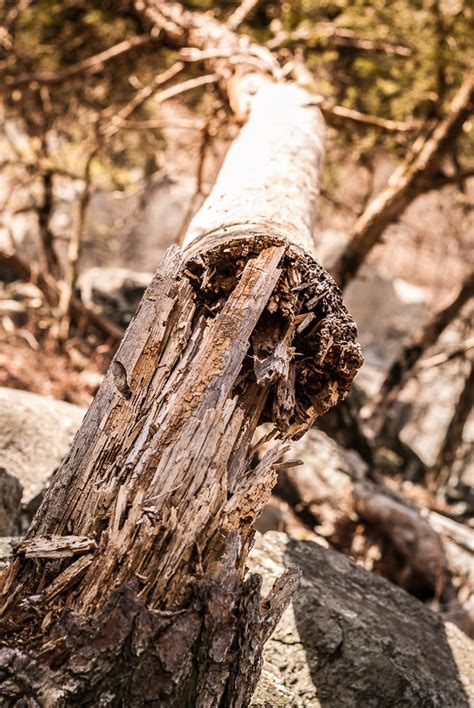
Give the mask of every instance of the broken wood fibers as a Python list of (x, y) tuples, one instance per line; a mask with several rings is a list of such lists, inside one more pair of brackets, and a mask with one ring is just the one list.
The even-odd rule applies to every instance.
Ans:
[[(253, 524), (275, 483), (275, 466), (285, 448), (277, 446), (255, 466), (250, 442), (258, 424), (272, 419), (283, 439), (300, 435), (337, 397), (346, 393), (359, 359), (353, 343), (354, 328), (329, 277), (308, 257), (275, 239), (260, 237), (215, 248), (195, 259), (186, 260), (180, 250), (172, 247), (147, 291), (68, 456), (51, 485), (41, 510), (2, 579), (3, 608), (14, 632), (22, 632), (31, 652), (33, 619), (41, 612), (40, 655), (50, 668), (70, 654), (72, 617), (105, 617), (117, 623), (117, 603), (125, 603), (123, 592), (110, 600), (111, 589), (134, 587), (134, 598), (118, 614), (137, 616), (144, 608), (166, 610), (192, 606), (190, 580), (225, 574), (219, 563), (221, 555), (231, 554), (231, 564), (241, 579)], [(183, 668), (189, 664), (190, 649), (202, 626), (194, 613), (173, 626), (174, 644), (185, 630), (187, 642), (175, 644)], [(56, 626), (47, 648), (43, 639), (64, 609), (61, 629)], [(158, 612), (161, 631), (170, 630), (171, 620)], [(90, 639), (76, 629), (82, 654)]]
[[(297, 242), (284, 236), (284, 223), (272, 228), (269, 216), (254, 223), (232, 221), (232, 212), (221, 229), (197, 230), (185, 251), (171, 247), (145, 294), (68, 455), (54, 479), (24, 541), (17, 547), (14, 559), (1, 577), (2, 647), (0, 651), (0, 697), (13, 702), (25, 693), (42, 705), (63, 705), (108, 699), (104, 705), (246, 705), (258, 678), (262, 645), (288, 603), (299, 575), (291, 568), (265, 600), (261, 602), (257, 575), (243, 580), (247, 553), (253, 537), (253, 523), (270, 494), (287, 439), (301, 436), (317, 417), (346, 393), (361, 361), (355, 326), (332, 279)], [(251, 441), (259, 424), (270, 421), (281, 440), (258, 461)], [(292, 160), (312, 161), (315, 155), (307, 151)], [(280, 169), (282, 198), (287, 175)], [(275, 173), (275, 150), (269, 145), (269, 152)], [(307, 233), (312, 220), (306, 215)], [(311, 192), (305, 201), (315, 203)]]

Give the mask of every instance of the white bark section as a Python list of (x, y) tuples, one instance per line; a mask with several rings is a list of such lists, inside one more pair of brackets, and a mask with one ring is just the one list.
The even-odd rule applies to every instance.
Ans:
[(250, 118), (229, 150), (212, 191), (190, 224), (183, 246), (188, 247), (195, 239), (221, 231), (224, 238), (227, 231), (241, 230), (242, 235), (256, 232), (286, 237), (290, 242), (303, 248), (308, 252), (313, 253), (313, 229), (318, 201), (320, 177), (324, 154), (324, 123), (320, 112), (307, 92), (291, 84), (268, 84), (261, 87), (253, 99)]

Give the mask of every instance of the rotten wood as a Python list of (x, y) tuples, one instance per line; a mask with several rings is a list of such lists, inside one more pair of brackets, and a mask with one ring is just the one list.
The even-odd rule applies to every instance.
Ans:
[[(298, 87), (271, 85), (265, 79), (252, 100), (249, 121), (230, 151), (213, 191), (189, 228), (184, 250), (171, 248), (145, 294), (66, 459), (59, 468), (26, 537), (0, 580), (3, 648), (0, 665), (6, 679), (0, 687), (0, 698), (16, 698), (26, 686), (31, 697), (47, 696), (53, 702), (119, 700), (133, 707), (159, 701), (159, 705), (246, 706), (259, 675), (262, 645), (289, 600), (299, 575), (295, 569), (278, 582), (272, 594), (262, 602), (259, 577), (245, 578), (245, 560), (254, 535), (253, 524), (269, 496), (288, 440), (302, 435), (320, 414), (346, 395), (361, 361), (355, 327), (336, 285), (312, 257), (312, 229), (317, 203), (323, 148), (322, 120), (310, 97)], [(278, 439), (255, 466), (254, 435), (260, 423), (270, 422)], [(269, 105), (276, 117), (271, 131), (262, 115)], [(47, 538), (56, 550), (54, 559), (43, 555)]]

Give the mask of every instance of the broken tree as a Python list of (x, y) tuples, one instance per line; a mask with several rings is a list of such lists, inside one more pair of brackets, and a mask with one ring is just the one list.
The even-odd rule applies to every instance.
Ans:
[[(321, 117), (307, 93), (291, 85), (278, 85), (265, 78), (247, 97), (251, 117), (229, 152), (214, 189), (190, 227), (183, 250), (171, 248), (146, 293), (68, 455), (58, 471), (27, 534), (1, 578), (0, 698), (13, 703), (25, 695), (41, 706), (108, 701), (107, 705), (247, 705), (258, 677), (263, 644), (290, 599), (298, 578), (298, 569), (289, 569), (262, 601), (259, 576), (244, 578), (246, 557), (253, 538), (253, 522), (271, 492), (287, 439), (301, 436), (319, 415), (347, 393), (361, 361), (355, 327), (332, 280), (310, 255), (323, 151)], [(262, 422), (271, 422), (279, 441), (256, 463), (255, 431)]]

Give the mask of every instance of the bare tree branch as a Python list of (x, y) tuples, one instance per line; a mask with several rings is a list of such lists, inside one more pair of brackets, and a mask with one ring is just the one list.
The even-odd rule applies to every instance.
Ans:
[(412, 56), (413, 50), (409, 47), (385, 40), (381, 41), (367, 39), (358, 37), (354, 32), (348, 29), (336, 27), (333, 23), (318, 23), (316, 27), (301, 27), (292, 31), (287, 31), (282, 28), (278, 29), (274, 37), (266, 43), (267, 47), (272, 50), (298, 43), (304, 43), (307, 48), (338, 48), (371, 53), (376, 53), (404, 58)]
[(77, 280), (79, 263), (81, 252), (81, 247), (87, 207), (89, 203), (91, 194), (91, 168), (92, 162), (100, 147), (100, 141), (96, 143), (89, 153), (86, 162), (84, 170), (84, 184), (79, 199), (77, 207), (77, 216), (74, 227), (72, 230), (68, 246), (67, 261), (64, 278), (61, 284), (61, 292), (58, 307), (58, 325), (57, 334), (62, 341), (66, 340), (69, 335), (70, 322), (71, 318), (71, 307), (74, 290)]
[(183, 62), (175, 62), (169, 69), (154, 77), (153, 81), (139, 90), (130, 101), (117, 111), (115, 107), (105, 110), (101, 116), (101, 120), (110, 120), (110, 123), (105, 130), (104, 133), (109, 137), (117, 132), (121, 124), (125, 121), (147, 100), (155, 94), (158, 88), (181, 72), (184, 68)]
[(327, 121), (332, 124), (341, 125), (336, 119), (348, 120), (363, 125), (377, 127), (389, 132), (412, 132), (420, 128), (419, 124), (415, 122), (406, 122), (390, 120), (364, 113), (338, 105), (331, 105), (331, 101), (322, 101), (320, 108)]
[(474, 348), (474, 336), (466, 340), (463, 344), (453, 347), (441, 353), (419, 362), (417, 366), (418, 370), (423, 370), (442, 365), (457, 358), (465, 356), (467, 352)]
[[(54, 307), (58, 305), (61, 289), (59, 284), (52, 275), (36, 269), (14, 251), (0, 250), (0, 265), (14, 273), (23, 280), (35, 283), (42, 292), (50, 306)], [(73, 297), (71, 301), (71, 311), (74, 322), (90, 323), (96, 330), (108, 339), (117, 342), (123, 337), (123, 329), (102, 315), (93, 308), (85, 305), (77, 298)]]
[(453, 99), (447, 115), (436, 123), (432, 131), (416, 140), (411, 152), (404, 163), (392, 174), (385, 190), (373, 199), (355, 224), (353, 235), (334, 266), (332, 274), (341, 287), (345, 287), (356, 274), (373, 247), (379, 242), (387, 226), (400, 218), (403, 213), (416, 197), (432, 188), (436, 181), (435, 176), (439, 169), (441, 161), (447, 150), (451, 147), (461, 131), (466, 120), (471, 113), (474, 96), (474, 71), (470, 71)]
[(255, 8), (260, 0), (242, 0), (242, 1), (238, 8), (231, 14), (226, 23), (228, 28), (232, 31), (236, 31), (239, 27), (247, 18)]
[(93, 73), (100, 71), (105, 63), (116, 57), (127, 53), (136, 48), (148, 44), (157, 37), (147, 34), (133, 37), (127, 40), (121, 42), (108, 49), (57, 72), (49, 71), (21, 74), (16, 77), (5, 77), (3, 82), (11, 89), (25, 84), (34, 82), (44, 84), (57, 84), (84, 72)]
[(367, 413), (372, 427), (377, 435), (380, 431), (386, 419), (387, 411), (393, 403), (408, 380), (415, 366), (424, 353), (429, 347), (433, 346), (448, 325), (456, 318), (463, 307), (474, 295), (474, 272), (470, 271), (460, 288), (441, 309), (434, 313), (425, 325), (419, 330), (411, 341), (402, 349), (391, 366), (377, 394), (369, 405)]
[(334, 104), (332, 100), (319, 95), (317, 83), (312, 73), (305, 62), (302, 50), (297, 48), (295, 52), (294, 60), (291, 66), (291, 72), (298, 83), (313, 94), (315, 102), (318, 102), (319, 107), (328, 123), (339, 127), (341, 123), (347, 120), (365, 126), (373, 126), (391, 132), (412, 132), (420, 127), (416, 122), (410, 122), (392, 121)]
[(53, 172), (47, 169), (41, 176), (43, 191), (42, 203), (36, 209), (38, 220), (38, 228), (40, 247), (40, 261), (43, 269), (51, 273), (56, 276), (58, 275), (59, 262), (54, 245), (54, 237), (51, 231), (50, 224), (53, 207)]
[[(208, 74), (187, 80), (156, 93), (156, 84), (152, 87), (151, 85), (138, 92), (134, 99), (115, 115), (112, 118), (112, 122), (104, 130), (104, 135), (110, 137), (118, 132), (127, 123), (127, 118), (135, 112), (139, 106), (154, 94), (154, 99), (156, 103), (162, 103), (177, 96), (205, 85), (216, 83), (219, 79), (218, 74)], [(182, 70), (183, 65), (179, 63), (175, 65), (175, 73)]]
[(457, 453), (463, 442), (463, 433), (469, 416), (474, 404), (474, 360), (471, 360), (469, 373), (465, 380), (462, 390), (456, 403), (453, 415), (447, 429), (435, 462), (431, 470), (434, 480), (435, 485), (439, 486), (448, 482), (456, 460)]

